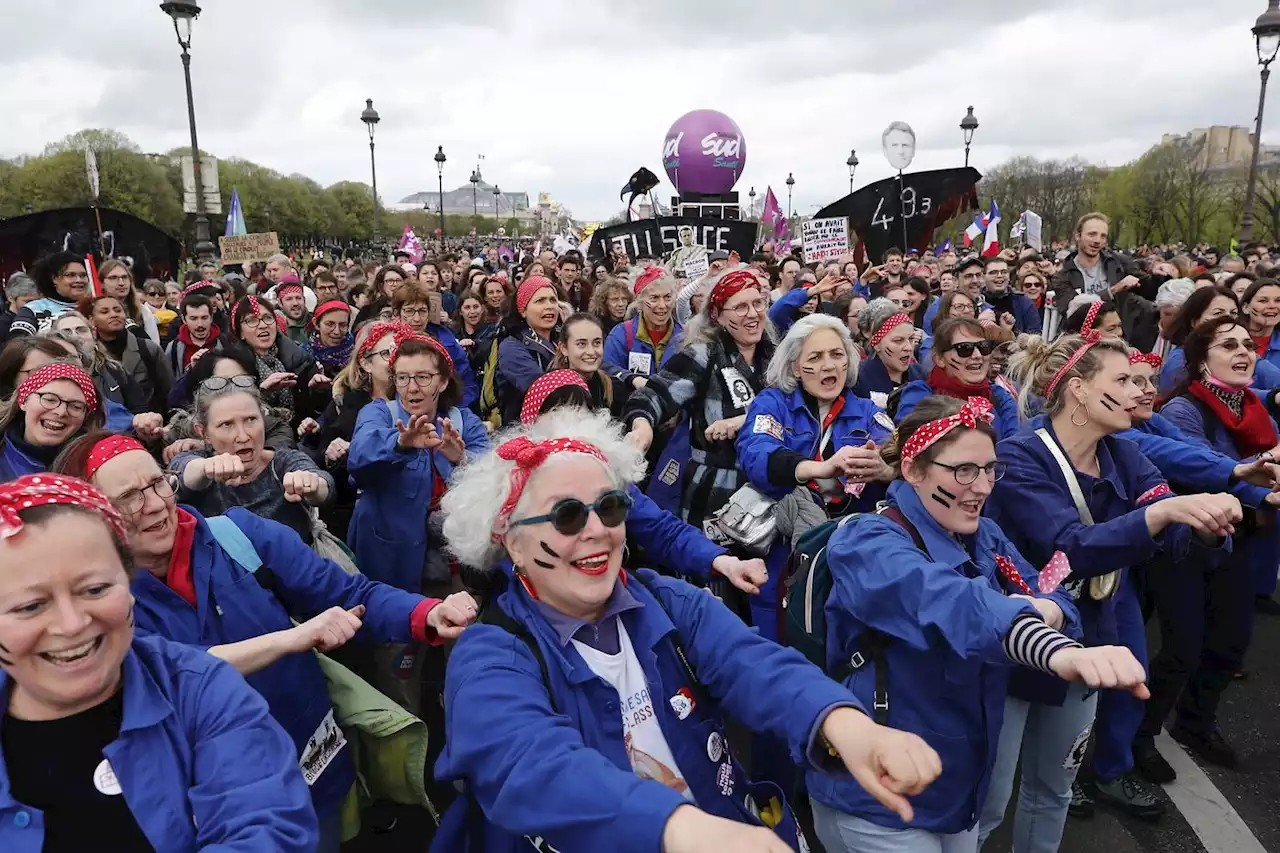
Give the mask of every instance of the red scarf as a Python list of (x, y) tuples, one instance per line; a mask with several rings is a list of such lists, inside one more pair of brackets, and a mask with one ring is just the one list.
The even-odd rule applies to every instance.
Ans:
[(194, 353), (201, 349), (208, 349), (214, 346), (220, 333), (220, 328), (216, 323), (212, 323), (204, 344), (197, 344), (191, 339), (189, 328), (183, 324), (178, 331), (178, 339), (184, 346), (182, 369), (187, 368)]
[(164, 580), (167, 586), (193, 607), (198, 604), (191, 563), (193, 543), (197, 525), (196, 518), (180, 507), (176, 511), (176, 529), (170, 563)]
[(1201, 381), (1194, 381), (1188, 387), (1190, 394), (1207, 407), (1230, 434), (1237, 449), (1245, 456), (1251, 456), (1274, 448), (1278, 442), (1276, 427), (1261, 400), (1250, 390), (1244, 389), (1242, 415), (1237, 417), (1221, 398)]
[(928, 376), (928, 385), (937, 393), (964, 401), (971, 397), (982, 397), (994, 403), (990, 382), (986, 380), (977, 384), (970, 384), (962, 382), (949, 375), (940, 367), (935, 365)]

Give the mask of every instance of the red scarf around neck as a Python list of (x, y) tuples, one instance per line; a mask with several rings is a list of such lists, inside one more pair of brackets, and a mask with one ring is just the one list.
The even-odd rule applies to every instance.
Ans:
[(962, 382), (948, 374), (940, 367), (935, 365), (932, 369), (927, 380), (929, 386), (937, 393), (964, 401), (973, 396), (982, 397), (994, 403), (990, 381), (986, 380), (977, 384), (970, 384)]
[(1230, 434), (1238, 450), (1248, 457), (1274, 448), (1278, 442), (1277, 431), (1275, 425), (1261, 400), (1250, 389), (1244, 389), (1242, 413), (1238, 418), (1218, 395), (1201, 381), (1196, 380), (1188, 386), (1189, 393), (1208, 408)]
[(220, 328), (216, 322), (211, 325), (204, 344), (197, 344), (191, 339), (189, 328), (183, 324), (178, 331), (178, 340), (184, 345), (183, 360), (183, 369), (187, 368), (193, 355), (200, 349), (209, 349), (216, 344), (220, 332)]

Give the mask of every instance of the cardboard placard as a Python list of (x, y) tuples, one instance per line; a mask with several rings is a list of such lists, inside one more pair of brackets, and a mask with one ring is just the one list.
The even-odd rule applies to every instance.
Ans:
[(837, 258), (849, 251), (848, 219), (844, 217), (828, 217), (830, 218), (811, 219), (802, 223), (803, 250), (805, 263), (809, 263)]
[(277, 232), (266, 232), (227, 237), (219, 237), (220, 255), (223, 264), (263, 261), (281, 252)]
[(1024, 214), (1026, 218), (1026, 234), (1025, 236), (1027, 244), (1031, 246), (1039, 252), (1042, 248), (1042, 218), (1037, 214), (1031, 211), (1028, 211)]

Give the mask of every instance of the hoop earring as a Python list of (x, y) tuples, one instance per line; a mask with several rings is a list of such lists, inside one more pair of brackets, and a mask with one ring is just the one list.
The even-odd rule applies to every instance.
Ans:
[[(1069, 416), (1070, 423), (1074, 426), (1081, 427), (1088, 425), (1090, 421), (1087, 408), (1085, 408), (1083, 403), (1077, 403), (1076, 407), (1071, 412)], [(1076, 412), (1082, 409), (1084, 409), (1085, 418), (1082, 424), (1075, 421), (1075, 416)]]

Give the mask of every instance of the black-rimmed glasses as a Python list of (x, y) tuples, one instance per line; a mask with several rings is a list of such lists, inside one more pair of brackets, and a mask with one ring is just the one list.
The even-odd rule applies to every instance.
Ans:
[(951, 471), (957, 483), (961, 485), (970, 485), (977, 480), (979, 473), (986, 474), (993, 483), (1003, 478), (1007, 468), (1006, 463), (998, 460), (981, 467), (975, 463), (962, 463), (957, 466), (935, 461), (931, 464)]

